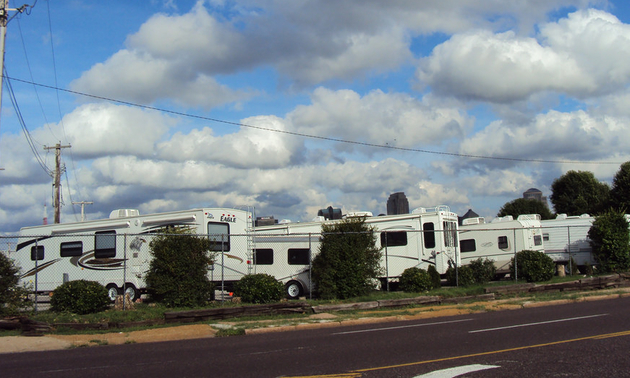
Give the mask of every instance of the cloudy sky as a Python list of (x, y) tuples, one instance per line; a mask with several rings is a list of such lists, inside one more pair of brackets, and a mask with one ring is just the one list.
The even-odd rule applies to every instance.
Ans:
[(296, 0), (118, 1), (78, 0), (58, 2), (39, 0), (34, 7), (10, 20), (7, 31), (4, 85), (0, 126), (0, 219), (0, 233), (12, 234), (24, 226), (41, 224), (45, 206), (52, 222), (52, 179), (48, 172), (55, 167), (54, 151), (45, 149), (58, 143), (72, 146), (61, 151), (64, 168), (62, 222), (79, 221), (81, 208), (71, 202), (92, 201), (85, 209), (87, 219), (106, 218), (113, 209), (134, 208), (146, 213), (220, 206), (254, 206), (257, 214), (296, 221), (311, 220), (322, 207), (341, 207), (344, 212), (362, 210), (384, 213), (389, 194), (404, 191), (412, 208), (446, 205), (461, 215), (471, 208), (483, 216), (494, 217), (502, 205), (534, 186), (549, 195), (551, 182), (568, 170), (591, 170), (600, 181), (610, 182), (620, 164), (630, 159), (630, 6), (626, 0), (595, 1), (583, 0), (400, 0), (396, 1)]

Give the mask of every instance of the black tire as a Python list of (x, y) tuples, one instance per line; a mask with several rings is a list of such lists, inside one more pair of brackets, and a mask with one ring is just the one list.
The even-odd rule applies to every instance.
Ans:
[(297, 281), (293, 280), (288, 282), (285, 286), (285, 292), (287, 296), (288, 299), (297, 299), (301, 296), (303, 295), (304, 291), (301, 283)]
[(132, 284), (131, 283), (127, 283), (125, 286), (125, 294), (129, 294), (130, 299), (132, 302), (140, 298), (140, 293), (136, 287)]
[(108, 284), (106, 287), (106, 288), (108, 292), (108, 296), (111, 301), (114, 302), (117, 296), (120, 295), (121, 291), (115, 284)]

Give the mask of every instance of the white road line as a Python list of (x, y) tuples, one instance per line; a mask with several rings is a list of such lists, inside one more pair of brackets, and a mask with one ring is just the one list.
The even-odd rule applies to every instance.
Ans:
[(578, 320), (591, 318), (610, 315), (608, 314), (598, 314), (594, 315), (578, 317), (561, 319), (540, 322), (521, 324), (502, 327), (490, 328), (486, 329), (476, 330), (469, 331), (469, 333), (476, 333), (492, 331), (523, 327), (539, 325), (546, 324), (562, 322)]
[(368, 329), (364, 330), (352, 331), (333, 333), (333, 335), (342, 335), (347, 334), (362, 333), (380, 331), (398, 329), (410, 328), (415, 327), (421, 327), (435, 325), (440, 325), (467, 321), (471, 321), (473, 319), (461, 319), (463, 320), (458, 320), (439, 322), (420, 324), (401, 326), (392, 327), (378, 328)]
[(425, 374), (417, 376), (413, 378), (451, 378), (459, 376), (467, 373), (490, 369), (501, 367), (496, 365), (488, 365), (472, 364), (474, 365), (469, 365), (440, 370)]

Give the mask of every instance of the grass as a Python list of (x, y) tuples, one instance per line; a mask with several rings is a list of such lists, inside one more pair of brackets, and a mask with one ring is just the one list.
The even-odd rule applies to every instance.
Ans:
[[(127, 323), (147, 321), (153, 321), (160, 322), (164, 320), (164, 313), (172, 311), (193, 310), (192, 308), (168, 308), (162, 305), (143, 302), (135, 304), (134, 309), (125, 311), (117, 311), (112, 309), (96, 314), (80, 315), (68, 313), (57, 313), (49, 311), (29, 312), (25, 314), (32, 320), (50, 323), (79, 323), (83, 324), (106, 323)], [(393, 292), (375, 291), (366, 295), (346, 300), (306, 300), (308, 304), (313, 306), (331, 304), (354, 303), (399, 299), (423, 296), (439, 296), (445, 298), (452, 298), (484, 294), (487, 287), (511, 285), (525, 283), (503, 280), (485, 284), (466, 287), (444, 287), (424, 293), (408, 293), (397, 291)], [(247, 323), (246, 328), (268, 327), (271, 323), (275, 326), (294, 325), (310, 321), (309, 314), (297, 314), (283, 315), (268, 315), (252, 317), (242, 317), (237, 320), (241, 324)], [(588, 293), (556, 292), (543, 292), (539, 293), (517, 293), (501, 297), (511, 301), (515, 304), (521, 304), (525, 301), (547, 301), (561, 299), (575, 299), (579, 296), (592, 295), (598, 295), (598, 292)], [(378, 308), (367, 311), (363, 310), (336, 312), (333, 321), (341, 321), (359, 316), (364, 317), (380, 317), (394, 315), (411, 315), (416, 312), (410, 310), (419, 306), (395, 309), (387, 308)], [(99, 330), (91, 329), (81, 331), (65, 327), (60, 327), (54, 333), (59, 334), (92, 334), (111, 333), (112, 329)], [(219, 329), (218, 336), (228, 336), (244, 334), (244, 327), (240, 326), (231, 328)], [(124, 332), (164, 327), (171, 327), (178, 324), (157, 324), (153, 325), (140, 325), (132, 327), (125, 327)], [(542, 284), (567, 282), (579, 279), (585, 276), (556, 277)], [(247, 306), (249, 304), (240, 304), (228, 302), (214, 303), (204, 308)], [(21, 331), (0, 331), (0, 336), (8, 336), (19, 335)], [(481, 306), (475, 306), (474, 310), (481, 310)]]

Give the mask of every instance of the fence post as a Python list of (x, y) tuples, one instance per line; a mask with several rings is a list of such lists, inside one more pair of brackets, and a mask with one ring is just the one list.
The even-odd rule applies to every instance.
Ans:
[(385, 237), (385, 256), (386, 270), (386, 274), (385, 278), (386, 282), (386, 291), (389, 292), (390, 290), (389, 280), (388, 261), (388, 233), (386, 232), (384, 233)]
[(34, 309), (36, 313), (38, 309), (38, 278), (39, 272), (38, 265), (39, 255), (38, 240), (36, 237), (35, 242), (35, 277), (34, 290), (35, 288), (34, 295)]
[(517, 257), (516, 238), (516, 229), (513, 229), (514, 251), (514, 266), (515, 278), (514, 276), (515, 282), (518, 282), (518, 268)]
[(224, 234), (221, 234), (221, 262), (222, 260), (221, 267), (222, 265), (221, 274), (221, 306), (223, 306), (224, 305), (225, 297), (224, 268), (225, 270), (224, 261)]
[(571, 255), (571, 244), (570, 229), (570, 225), (567, 225), (568, 235), (568, 241), (567, 248), (569, 259), (569, 269), (572, 274), (573, 272), (571, 265), (572, 256)]
[(313, 300), (312, 299), (313, 286), (312, 281), (312, 266), (313, 268), (312, 261), (312, 241), (311, 236), (313, 235), (309, 232), (308, 236), (309, 244), (309, 299)]
[[(122, 304), (123, 302), (122, 308), (124, 312), (126, 309), (126, 288), (127, 288), (126, 284), (127, 262), (127, 236), (126, 232), (123, 236), (123, 244), (124, 242), (123, 250), (124, 254), (123, 265), (123, 297)], [(116, 242), (117, 244), (117, 239)]]

